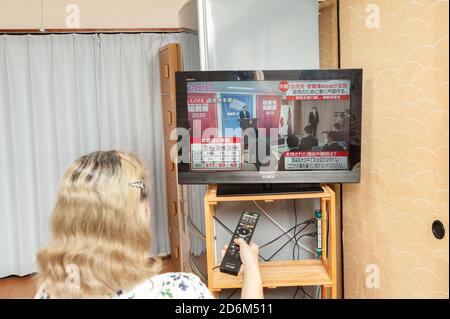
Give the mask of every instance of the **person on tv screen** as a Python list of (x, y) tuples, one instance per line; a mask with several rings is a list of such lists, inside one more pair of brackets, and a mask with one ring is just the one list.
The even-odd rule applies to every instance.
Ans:
[(350, 126), (350, 118), (351, 114), (350, 109), (346, 109), (344, 114), (343, 114), (342, 118), (339, 123), (341, 126), (343, 131), (345, 131), (349, 130)]
[[(296, 151), (298, 150), (299, 144), (299, 138), (295, 135), (291, 135), (287, 137), (286, 141), (287, 147), (288, 145), (289, 152)], [(285, 153), (287, 152), (284, 152), (280, 157), (278, 164), (278, 170), (285, 170), (285, 164), (284, 166), (285, 158)]]
[(244, 105), (242, 108), (242, 109), (239, 114), (239, 118), (240, 124), (241, 129), (245, 130), (247, 128), (250, 121), (250, 114), (247, 110), (247, 107)]
[(313, 128), (311, 125), (307, 125), (306, 127), (305, 125), (304, 131), (306, 134), (300, 141), (298, 149), (300, 151), (310, 151), (314, 148), (312, 147), (318, 146), (318, 141), (317, 137), (313, 136)]
[(322, 147), (322, 151), (340, 151), (344, 150), (344, 147), (339, 143), (338, 142), (338, 137), (337, 132), (333, 131), (329, 131), (327, 132), (326, 133), (326, 138), (325, 140), (326, 144)]
[[(114, 150), (93, 152), (77, 159), (65, 172), (60, 183), (52, 218), (52, 238), (46, 247), (40, 250), (37, 257), (39, 269), (39, 287), (35, 298), (45, 299), (62, 298), (154, 299), (166, 298), (181, 299), (199, 299), (212, 298), (212, 294), (200, 278), (191, 273), (172, 272), (160, 273), (161, 263), (160, 258), (150, 258), (149, 254), (152, 234), (150, 228), (151, 215), (148, 182), (149, 178), (143, 162), (134, 154)], [(263, 298), (262, 282), (258, 262), (258, 246), (252, 242), (249, 246), (242, 238), (234, 241), (239, 246), (243, 277), (242, 298)], [(222, 250), (222, 257), (227, 247)]]
[(317, 129), (319, 121), (319, 115), (316, 107), (313, 107), (311, 112), (309, 114), (309, 123), (312, 127), (313, 129), (313, 133), (311, 134), (315, 137), (317, 137)]
[(341, 123), (338, 122), (333, 125), (334, 131), (335, 133), (336, 131), (336, 140), (339, 141), (345, 141), (345, 134), (343, 130), (342, 131), (342, 127)]
[(287, 145), (289, 149), (289, 151), (294, 151), (298, 150), (299, 142), (299, 138), (295, 135), (291, 135), (287, 137), (286, 142)]

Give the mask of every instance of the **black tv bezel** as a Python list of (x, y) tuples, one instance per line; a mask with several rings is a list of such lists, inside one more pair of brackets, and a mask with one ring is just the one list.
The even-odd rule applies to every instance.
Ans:
[[(191, 171), (189, 163), (177, 163), (178, 179), (179, 184), (223, 184), (254, 183), (268, 183), (272, 184), (281, 183), (360, 183), (362, 107), (362, 89), (363, 69), (320, 69), (316, 70), (251, 70), (229, 71), (190, 71), (176, 72), (176, 103), (177, 127), (188, 128), (187, 87), (188, 82), (229, 81), (255, 81), (262, 80), (266, 81), (283, 80), (341, 80), (345, 79), (351, 81), (350, 100), (350, 114), (356, 120), (350, 121), (350, 139), (349, 156), (350, 170), (290, 171), (260, 172), (261, 171), (195, 172)], [(354, 124), (360, 123), (359, 128)]]

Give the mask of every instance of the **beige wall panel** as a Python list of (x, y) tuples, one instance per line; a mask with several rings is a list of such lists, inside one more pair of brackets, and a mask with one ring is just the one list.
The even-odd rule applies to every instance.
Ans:
[[(349, 298), (449, 298), (449, 255), (448, 222), (449, 205), (448, 106), (448, 1), (420, 0), (416, 1), (398, 0), (341, 0), (341, 51), (343, 68), (364, 68), (362, 163), (362, 180), (360, 184), (344, 186), (344, 240), (345, 296)], [(367, 275), (366, 266), (377, 265), (380, 271), (380, 288), (371, 288), (366, 285)], [(442, 220), (448, 232), (442, 241), (435, 239), (431, 230), (431, 223), (436, 219)], [(372, 13), (370, 5), (375, 5), (379, 10), (380, 28), (368, 28), (365, 21)]]
[[(190, 0), (75, 0), (43, 0), (43, 26), (48, 29), (57, 28), (66, 28), (65, 21), (69, 13), (66, 13), (66, 6), (73, 3), (78, 5), (80, 10), (80, 28), (180, 28), (179, 13), (180, 9)], [(41, 0), (0, 0), (0, 28), (5, 29), (32, 28), (39, 28), (41, 24)]]
[(320, 67), (323, 69), (333, 69), (338, 67), (338, 47), (337, 12), (337, 0), (327, 0), (320, 6), (319, 23), (319, 38), (320, 60)]

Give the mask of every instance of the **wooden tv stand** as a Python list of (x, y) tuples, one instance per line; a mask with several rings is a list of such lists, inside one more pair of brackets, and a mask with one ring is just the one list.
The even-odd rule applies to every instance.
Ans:
[[(309, 199), (320, 199), (320, 207), (322, 211), (322, 242), (323, 250), (321, 259), (283, 260), (260, 262), (260, 266), (263, 286), (269, 288), (296, 286), (322, 286), (322, 298), (337, 298), (337, 294), (336, 221), (335, 192), (327, 185), (321, 185), (323, 192), (319, 193), (299, 193), (265, 194), (226, 196), (217, 196), (217, 185), (210, 185), (204, 197), (206, 238), (206, 247), (208, 278), (208, 287), (217, 299), (220, 289), (241, 288), (243, 281), (242, 275), (234, 276), (220, 272), (216, 258), (214, 222), (215, 208), (219, 202), (254, 201), (274, 202), (280, 200)], [(327, 244), (327, 224), (329, 227)], [(313, 212), (310, 217), (314, 217)]]

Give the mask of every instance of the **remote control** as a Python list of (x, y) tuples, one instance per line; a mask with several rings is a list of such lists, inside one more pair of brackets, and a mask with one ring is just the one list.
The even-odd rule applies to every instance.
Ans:
[(242, 263), (240, 257), (239, 251), (239, 247), (234, 243), (234, 239), (241, 238), (248, 243), (249, 243), (251, 239), (254, 232), (255, 227), (259, 218), (259, 213), (250, 212), (243, 212), (235, 231), (232, 237), (226, 252), (222, 260), (220, 267), (221, 272), (237, 276)]

